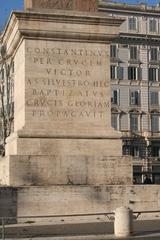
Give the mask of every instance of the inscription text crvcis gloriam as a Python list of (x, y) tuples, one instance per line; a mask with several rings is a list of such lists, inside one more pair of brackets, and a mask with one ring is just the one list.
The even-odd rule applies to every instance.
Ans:
[(28, 92), (26, 99), (26, 106), (30, 109), (31, 115), (34, 118), (46, 119), (48, 117), (54, 120), (71, 120), (78, 119), (76, 120), (89, 119), (101, 119), (106, 118), (107, 110), (110, 106), (109, 98), (107, 98), (107, 90), (109, 86), (108, 79), (103, 77), (101, 79), (101, 74), (104, 70), (104, 66), (105, 60), (108, 55), (107, 51), (100, 49), (69, 48), (61, 47), (48, 48), (32, 47), (27, 47), (27, 55), (31, 70), (26, 79)]

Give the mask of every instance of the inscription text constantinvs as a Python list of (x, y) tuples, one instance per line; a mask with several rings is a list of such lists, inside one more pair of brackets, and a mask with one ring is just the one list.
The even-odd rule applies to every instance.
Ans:
[[(105, 119), (110, 103), (106, 95), (106, 90), (108, 87), (108, 81), (100, 77), (101, 72), (104, 71), (104, 63), (107, 56), (107, 52), (105, 49), (97, 48), (78, 47), (78, 43), (75, 48), (71, 48), (69, 43), (65, 43), (64, 46), (53, 46), (55, 47), (47, 46), (48, 47), (27, 46), (26, 53), (31, 70), (28, 74), (26, 82), (28, 91), (27, 90), (26, 104), (32, 117), (41, 121), (48, 119), (52, 119), (54, 121), (86, 121), (86, 119), (93, 121), (100, 119)], [(54, 43), (54, 45), (58, 45), (58, 43)]]

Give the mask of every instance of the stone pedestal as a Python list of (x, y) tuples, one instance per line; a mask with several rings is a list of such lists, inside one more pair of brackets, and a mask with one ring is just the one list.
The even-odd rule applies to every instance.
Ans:
[[(0, 161), (0, 180), (1, 184), (16, 186), (60, 186), (61, 190), (69, 185), (79, 186), (79, 194), (83, 194), (83, 186), (87, 186), (89, 190), (92, 186), (123, 185), (132, 183), (132, 171), (130, 158), (121, 156), (122, 150), (121, 135), (111, 128), (110, 89), (110, 70), (109, 61), (110, 49), (109, 44), (117, 35), (122, 19), (114, 19), (98, 13), (88, 13), (54, 10), (54, 12), (13, 12), (2, 39), (9, 55), (14, 55), (15, 71), (14, 105), (15, 103), (14, 133), (7, 139), (6, 152), (6, 157)], [(58, 194), (60, 208), (64, 209), (63, 200)], [(70, 209), (65, 205), (67, 214)], [(78, 211), (78, 204), (74, 211)]]

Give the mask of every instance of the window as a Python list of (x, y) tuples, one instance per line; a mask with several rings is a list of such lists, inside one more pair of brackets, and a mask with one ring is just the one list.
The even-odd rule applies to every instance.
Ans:
[(137, 80), (137, 68), (135, 67), (128, 67), (128, 79), (131, 80)]
[(150, 95), (150, 104), (153, 105), (159, 105), (159, 92), (151, 92)]
[(123, 145), (122, 151), (123, 153), (123, 155), (130, 155), (130, 146), (127, 145)]
[(123, 67), (120, 67), (119, 65), (118, 70), (118, 78), (119, 80), (123, 80), (123, 76), (124, 70), (123, 72)]
[(119, 90), (112, 90), (112, 95), (111, 102), (114, 104), (118, 105), (119, 103)]
[(158, 68), (151, 68), (150, 66), (149, 71), (149, 81), (158, 81)]
[(142, 74), (142, 69), (140, 67), (130, 66), (128, 68), (128, 80), (141, 80), (142, 76), (142, 75), (141, 72)]
[(149, 22), (149, 31), (154, 33), (155, 32), (157, 31), (157, 23), (155, 19), (150, 19)]
[(153, 114), (155, 113), (151, 114), (151, 131), (154, 132), (158, 132), (159, 130), (159, 118), (158, 114)]
[(122, 80), (123, 78), (123, 67), (112, 65), (111, 64), (110, 70), (111, 78), (112, 80), (117, 79)]
[(138, 114), (134, 113), (131, 113), (130, 116), (130, 130), (133, 131), (138, 131)]
[(113, 58), (117, 58), (117, 45), (115, 44), (113, 45), (111, 45), (110, 48), (110, 57)]
[(111, 78), (112, 80), (117, 79), (117, 66), (112, 65), (110, 68)]
[(118, 114), (116, 113), (112, 113), (111, 116), (111, 123), (112, 127), (116, 130), (118, 130)]
[(160, 157), (160, 147), (158, 146), (152, 146), (151, 152), (152, 150), (152, 156), (155, 157)]
[(150, 51), (150, 61), (157, 61), (158, 59), (158, 53), (157, 48), (151, 48)]
[(138, 60), (138, 51), (137, 46), (131, 46), (130, 49), (130, 60)]
[(131, 91), (130, 94), (130, 104), (133, 105), (139, 105), (140, 103), (140, 95), (139, 90), (134, 90), (136, 91)]
[(137, 146), (131, 146), (131, 155), (135, 157), (139, 157), (139, 147)]
[(128, 19), (128, 29), (131, 30), (137, 30), (137, 18), (133, 17), (132, 17)]

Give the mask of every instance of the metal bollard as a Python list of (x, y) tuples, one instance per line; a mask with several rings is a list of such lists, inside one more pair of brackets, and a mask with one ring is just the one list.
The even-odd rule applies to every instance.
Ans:
[(122, 207), (116, 209), (115, 212), (114, 230), (114, 233), (116, 237), (126, 237), (130, 236), (133, 232), (133, 214), (132, 210), (126, 207), (122, 206)]

